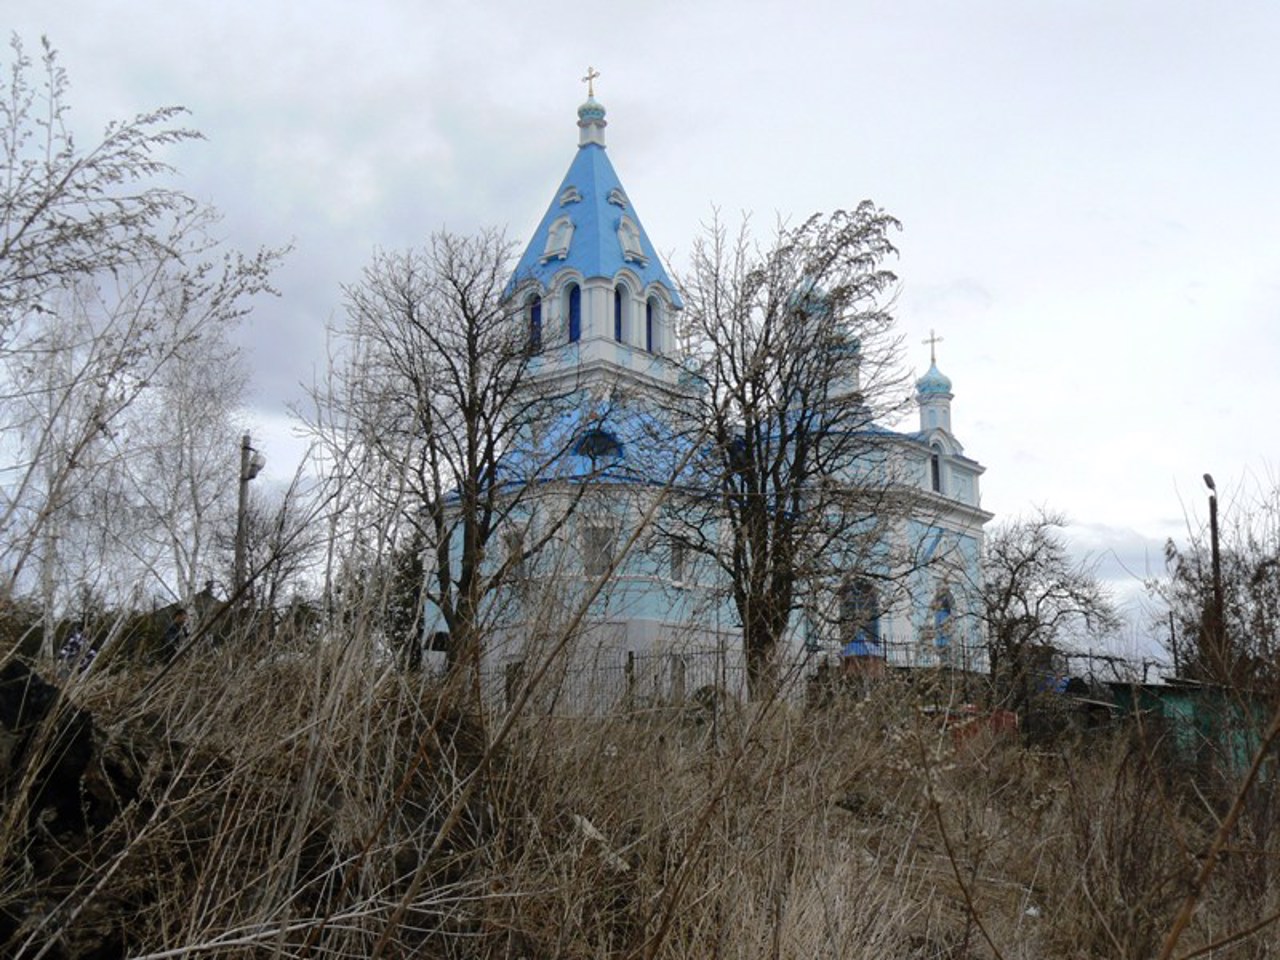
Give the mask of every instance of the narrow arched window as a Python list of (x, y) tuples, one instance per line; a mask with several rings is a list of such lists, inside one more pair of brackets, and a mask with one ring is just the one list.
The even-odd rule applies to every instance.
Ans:
[(931, 481), (931, 488), (933, 492), (942, 493), (942, 481), (941, 460), (939, 448), (934, 447), (931, 451), (930, 461)]
[(624, 293), (622, 285), (615, 286), (614, 297), (614, 337), (616, 341), (623, 342), (623, 325)]
[(542, 308), (541, 299), (532, 295), (527, 302), (527, 350), (530, 355), (535, 355), (541, 352), (542, 346)]
[(576, 284), (570, 284), (567, 291), (568, 319), (569, 342), (578, 342), (581, 338), (581, 288)]
[(657, 321), (658, 311), (657, 304), (655, 298), (650, 297), (646, 304), (645, 337), (646, 350), (651, 353), (655, 352), (655, 336), (656, 332), (655, 327)]
[(865, 577), (855, 577), (845, 581), (840, 588), (839, 605), (839, 622), (841, 639), (846, 656), (879, 655), (880, 627), (880, 609), (878, 596), (874, 586)]
[(590, 524), (583, 528), (583, 549), (584, 571), (588, 576), (597, 577), (605, 575), (613, 566), (616, 535), (614, 528), (603, 524)]
[(934, 606), (934, 642), (937, 647), (944, 648), (951, 644), (954, 624), (953, 613), (953, 603), (950, 591), (944, 588), (938, 593)]

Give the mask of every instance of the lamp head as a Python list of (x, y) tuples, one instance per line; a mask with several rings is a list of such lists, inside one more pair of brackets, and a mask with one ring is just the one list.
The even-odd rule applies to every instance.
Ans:
[(265, 467), (266, 461), (264, 456), (259, 452), (255, 450), (250, 457), (247, 464), (245, 480), (253, 480), (261, 471)]

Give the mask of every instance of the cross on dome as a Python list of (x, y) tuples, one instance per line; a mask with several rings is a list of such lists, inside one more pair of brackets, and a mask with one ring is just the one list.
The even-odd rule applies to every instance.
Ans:
[(600, 72), (589, 66), (586, 75), (581, 78), (581, 82), (586, 82), (588, 85), (588, 97), (594, 97), (594, 89), (593, 84), (594, 80), (600, 76)]
[(937, 342), (942, 342), (944, 338), (937, 336), (934, 330), (931, 328), (929, 337), (921, 341), (925, 344), (930, 345), (931, 365), (936, 366), (936, 355), (935, 346)]

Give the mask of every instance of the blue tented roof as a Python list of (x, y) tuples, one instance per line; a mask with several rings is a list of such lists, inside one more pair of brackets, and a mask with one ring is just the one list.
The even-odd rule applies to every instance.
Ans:
[[(624, 267), (639, 276), (643, 286), (658, 282), (668, 290), (675, 306), (682, 306), (679, 297), (609, 159), (603, 143), (589, 142), (581, 145), (516, 268), (512, 283), (515, 287), (532, 279), (547, 287), (555, 274), (565, 268), (576, 269), (584, 278), (601, 277), (613, 279)], [(567, 252), (563, 255), (546, 257), (548, 236), (552, 225), (566, 215), (574, 227)], [(637, 227), (639, 246), (645, 262), (625, 257), (618, 233), (624, 215)], [(590, 107), (602, 118), (604, 110), (594, 101), (588, 101), (579, 112)]]

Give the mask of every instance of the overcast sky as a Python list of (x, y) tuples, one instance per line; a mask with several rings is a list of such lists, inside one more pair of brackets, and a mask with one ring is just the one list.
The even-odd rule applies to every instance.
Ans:
[(1159, 570), (1163, 539), (1185, 532), (1184, 510), (1204, 516), (1202, 474), (1210, 470), (1228, 492), (1276, 468), (1275, 392), (1280, 361), (1280, 187), (1280, 4), (1121, 0), (778, 3), (435, 3), (413, 0), (182, 3), (6, 0), (6, 23), (34, 49), (42, 33), (62, 52), (78, 129), (97, 133), (107, 120), (164, 104), (184, 105), (208, 140), (174, 152), (188, 191), (224, 210), (226, 236), (238, 246), (295, 244), (277, 282), (283, 297), (260, 304), (245, 335), (255, 374), (250, 417), (277, 477), (290, 474), (300, 450), (290, 439), (286, 410), (323, 362), (325, 326), (340, 315), (340, 284), (355, 280), (374, 247), (406, 248), (440, 227), (463, 232), (496, 224), (523, 242), (538, 222), (576, 149), (576, 115), (588, 63), (601, 71), (596, 94), (608, 109), (609, 154), (652, 240), (676, 271), (713, 208), (768, 224), (873, 199), (901, 219), (898, 316), (917, 375), (929, 364), (922, 339), (937, 328), (940, 368), (954, 380), (953, 426), (968, 453), (985, 464), (983, 505), (1004, 518), (1046, 503), (1071, 515), (1076, 544), (1108, 553), (1108, 576)]

